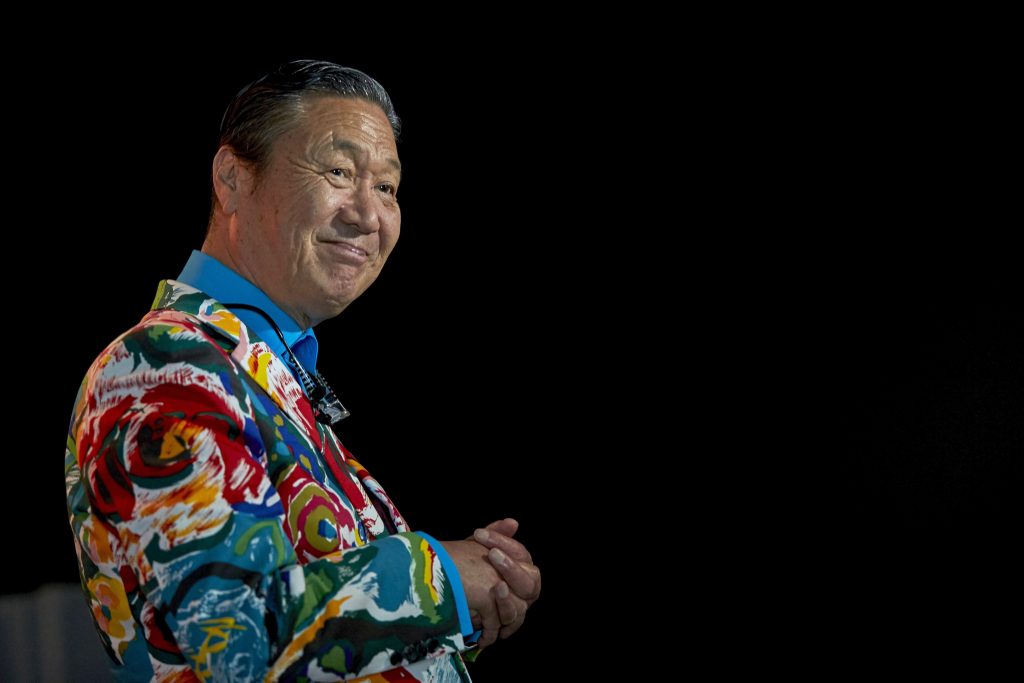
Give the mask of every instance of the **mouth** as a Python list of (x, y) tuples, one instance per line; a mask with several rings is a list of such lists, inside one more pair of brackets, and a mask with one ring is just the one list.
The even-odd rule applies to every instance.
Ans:
[(342, 261), (359, 265), (367, 262), (370, 258), (370, 254), (362, 248), (348, 242), (340, 241), (323, 241), (322, 243), (335, 258)]

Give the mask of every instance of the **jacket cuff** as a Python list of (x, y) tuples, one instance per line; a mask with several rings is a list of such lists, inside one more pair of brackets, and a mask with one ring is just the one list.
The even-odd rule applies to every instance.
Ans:
[(474, 631), (469, 611), (467, 599), (455, 564), (441, 543), (425, 532), (417, 531), (416, 533), (427, 541), (441, 562), (442, 567), (448, 577), (455, 600), (455, 604), (461, 632), (467, 645), (473, 645), (480, 635), (481, 631)]

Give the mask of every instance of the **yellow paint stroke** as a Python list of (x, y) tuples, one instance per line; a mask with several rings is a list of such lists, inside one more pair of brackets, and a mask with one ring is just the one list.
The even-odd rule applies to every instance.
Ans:
[(325, 538), (320, 531), (320, 522), (324, 521), (329, 525), (337, 530), (338, 524), (331, 510), (325, 505), (320, 505), (308, 512), (303, 529), (303, 538), (312, 548), (321, 553), (334, 551), (341, 541), (341, 537), (338, 533), (334, 539)]
[[(173, 489), (166, 489), (162, 496), (154, 497), (147, 502), (138, 506), (137, 514), (140, 519), (149, 518), (153, 520), (155, 529), (164, 537), (168, 547), (173, 547), (193, 536), (204, 535), (220, 528), (228, 519), (232, 512), (230, 507), (225, 505), (214, 507), (221, 495), (221, 486), (216, 473), (205, 470), (198, 470), (191, 481), (185, 482)], [(178, 505), (185, 506), (183, 511)]]
[[(233, 617), (224, 617), (200, 622), (201, 629), (205, 632), (206, 636), (197, 653), (190, 657), (195, 661), (194, 670), (198, 676), (204, 680), (210, 679), (212, 675), (209, 665), (210, 656), (226, 650), (231, 630), (247, 630), (244, 626), (237, 624)], [(204, 671), (204, 662), (206, 666)]]
[(300, 655), (304, 647), (316, 637), (326, 621), (340, 614), (343, 603), (349, 600), (351, 596), (343, 596), (326, 604), (323, 612), (306, 628), (300, 633), (295, 635), (275, 663), (274, 667), (267, 674), (266, 681), (276, 681), (287, 667)]
[[(129, 606), (129, 602), (122, 582), (102, 575), (89, 580), (87, 585), (93, 600), (92, 611), (97, 624), (111, 639), (116, 647), (131, 636), (133, 617)], [(107, 608), (109, 618), (104, 614), (103, 607)], [(124, 649), (119, 647), (120, 652)]]
[(90, 517), (84, 523), (81, 530), (82, 543), (88, 548), (90, 558), (97, 566), (110, 566), (115, 560), (111, 536), (109, 529), (95, 517)]
[(191, 444), (203, 430), (204, 428), (180, 421), (173, 424), (171, 428), (165, 432), (159, 457), (160, 460), (169, 460), (178, 457), (181, 453), (190, 448)]
[(431, 548), (428, 542), (422, 538), (420, 550), (424, 555), (425, 560), (424, 565), (424, 583), (428, 586), (434, 605), (439, 604), (439, 597), (434, 587), (433, 576), (433, 559)]
[(241, 324), (238, 318), (225, 309), (221, 309), (211, 314), (207, 317), (207, 321), (227, 333), (236, 338), (240, 337), (240, 330)]
[(282, 402), (279, 396), (271, 390), (269, 380), (267, 369), (273, 358), (273, 353), (269, 352), (263, 352), (256, 355), (257, 366), (255, 369), (254, 377), (259, 385), (269, 393), (276, 404), (281, 405)]
[(360, 464), (355, 458), (348, 454), (345, 458), (347, 463), (353, 467), (357, 470), (357, 472), (361, 471), (366, 472), (365, 467)]
[(187, 506), (193, 511), (198, 511), (208, 507), (219, 499), (221, 491), (221, 484), (216, 472), (211, 472), (207, 470), (197, 470), (192, 480), (184, 482), (172, 489), (168, 488), (162, 491), (162, 495), (154, 497), (138, 507), (139, 515), (144, 517), (150, 515), (158, 516), (165, 515), (179, 504)]

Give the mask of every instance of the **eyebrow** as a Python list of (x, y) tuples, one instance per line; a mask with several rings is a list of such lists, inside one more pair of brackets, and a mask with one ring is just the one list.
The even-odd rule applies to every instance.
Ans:
[[(361, 145), (350, 140), (344, 139), (334, 139), (333, 145), (335, 149), (348, 152), (354, 155), (361, 155), (366, 153), (365, 148)], [(389, 156), (385, 161), (397, 171), (401, 175), (402, 168), (398, 159)]]

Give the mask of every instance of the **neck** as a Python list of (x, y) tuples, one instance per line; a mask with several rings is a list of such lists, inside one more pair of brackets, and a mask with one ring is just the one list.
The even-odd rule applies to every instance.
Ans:
[(291, 307), (279, 300), (270, 289), (264, 286), (260, 279), (253, 270), (247, 266), (243, 259), (236, 258), (230, 237), (233, 230), (238, 230), (236, 225), (219, 225), (215, 224), (210, 227), (201, 249), (202, 252), (216, 259), (258, 287), (283, 311), (299, 324), (304, 330), (313, 326), (314, 322), (308, 315)]

